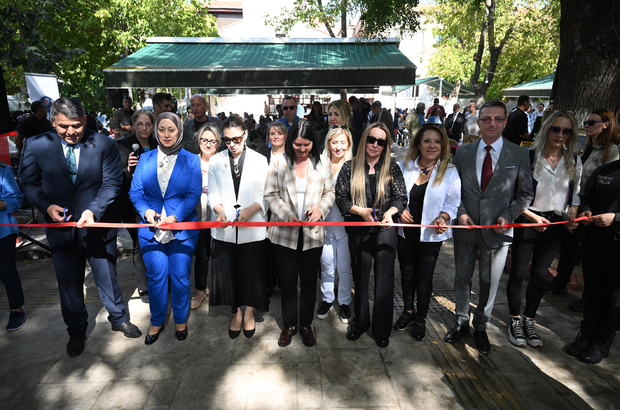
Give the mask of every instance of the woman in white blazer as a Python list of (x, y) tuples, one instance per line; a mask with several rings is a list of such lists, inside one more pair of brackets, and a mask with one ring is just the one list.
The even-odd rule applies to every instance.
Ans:
[[(450, 155), (448, 139), (444, 130), (432, 124), (422, 126), (416, 134), (403, 161), (399, 164), (404, 176), (408, 198), (408, 206), (401, 216), (401, 222), (426, 225), (439, 225), (435, 228), (399, 228), (398, 249), (404, 304), (404, 311), (394, 325), (394, 330), (404, 330), (409, 324), (413, 323), (412, 337), (416, 340), (423, 340), (425, 336), (425, 325), (432, 292), (432, 278), (437, 258), (443, 241), (452, 236), (452, 230), (446, 226), (452, 219), (456, 218), (461, 199), (461, 182), (456, 169), (449, 161)], [(417, 314), (412, 303), (417, 293)]]
[[(265, 252), (266, 231), (264, 227), (228, 227), (212, 229), (211, 233), (214, 243), (212, 256), (213, 278), (213, 287), (210, 298), (210, 306), (230, 305), (233, 315), (229, 330), (230, 339), (238, 337), (242, 328), (245, 336), (250, 339), (255, 333), (254, 307), (260, 312), (267, 312), (269, 302), (266, 289)], [(263, 199), (264, 188), (268, 169), (267, 160), (261, 154), (246, 148), (247, 131), (241, 117), (233, 115), (225, 120), (222, 127), (223, 136), (220, 140), (229, 148), (213, 156), (209, 161), (208, 182), (209, 189), (208, 200), (212, 211), (212, 220), (222, 221), (257, 222), (266, 222), (267, 207)], [(245, 305), (245, 312), (240, 308)]]

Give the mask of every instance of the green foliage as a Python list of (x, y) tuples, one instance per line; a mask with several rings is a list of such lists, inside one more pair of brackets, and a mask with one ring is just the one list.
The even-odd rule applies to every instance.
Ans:
[[(487, 98), (501, 97), (502, 89), (549, 74), (555, 70), (559, 54), (559, 0), (505, 0), (497, 1), (495, 13), (495, 42), (497, 47), (509, 29), (512, 28), (500, 55), (491, 83), (486, 94)], [(470, 83), (475, 69), (474, 56), (477, 52), (485, 14), (484, 1), (476, 0), (436, 0), (436, 4), (425, 10), (431, 20), (439, 26), (433, 31), (438, 40), (435, 46), (436, 50), (430, 61), (430, 73), (441, 76), (450, 81), (462, 80)], [(490, 60), (488, 33), (486, 33), (485, 47), (481, 62), (482, 70), (478, 80), (481, 84), (485, 79)]]
[[(398, 27), (402, 36), (411, 34), (419, 28), (419, 13), (414, 9), (418, 4), (420, 0), (295, 0), (292, 8), (282, 9), (279, 14), (265, 14), (265, 24), (273, 27), (277, 31), (287, 35), (296, 23), (301, 23), (308, 27), (327, 26), (329, 31), (335, 25), (340, 26), (343, 12), (348, 16), (360, 16), (361, 30), (358, 35), (362, 37), (376, 38), (384, 38), (389, 36), (393, 27)], [(334, 36), (333, 32), (329, 34)]]
[[(62, 59), (53, 54), (42, 54), (50, 64), (51, 69), (44, 72), (58, 75), (61, 96), (78, 96), (88, 110), (103, 111), (109, 110), (104, 82), (103, 69), (145, 46), (147, 38), (152, 36), (179, 37), (189, 36), (196, 37), (217, 36), (216, 19), (209, 14), (201, 1), (192, 0), (73, 0), (67, 8), (59, 7), (50, 11), (50, 20), (40, 21), (38, 31), (42, 37), (66, 50), (84, 50), (81, 54), (72, 53), (72, 58)], [(46, 2), (59, 2), (59, 0), (26, 0), (30, 4)], [(16, 86), (7, 79), (7, 86)], [(12, 26), (15, 31), (19, 33), (19, 27)], [(7, 66), (19, 66), (13, 62)], [(24, 82), (23, 76), (19, 81)]]

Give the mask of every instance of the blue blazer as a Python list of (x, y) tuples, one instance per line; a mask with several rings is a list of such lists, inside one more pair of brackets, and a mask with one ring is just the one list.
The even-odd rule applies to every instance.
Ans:
[[(196, 207), (202, 194), (202, 174), (199, 156), (188, 152), (183, 149), (179, 151), (166, 192), (162, 197), (157, 177), (157, 154), (159, 150), (157, 149), (141, 155), (134, 174), (129, 194), (130, 198), (141, 217), (143, 223), (148, 223), (144, 217), (146, 210), (151, 209), (161, 214), (165, 205), (168, 216), (175, 215), (181, 222), (197, 221)], [(198, 235), (200, 230), (173, 230), (176, 239), (183, 240)], [(151, 241), (156, 230), (151, 227), (139, 228), (139, 237)]]
[[(115, 140), (85, 128), (84, 134), (80, 142), (80, 155), (76, 180), (74, 185), (67, 168), (60, 138), (55, 130), (29, 138), (25, 143), (20, 172), (21, 189), (28, 201), (37, 207), (44, 216), (46, 222), (53, 222), (47, 213), (47, 208), (53, 204), (68, 208), (68, 212), (72, 215), (71, 221), (77, 222), (86, 208), (93, 212), (95, 221), (116, 222), (120, 220), (118, 209), (113, 202), (120, 191), (122, 180), (122, 169), (118, 146)], [(46, 231), (51, 245), (71, 239), (76, 232), (85, 239), (108, 240), (116, 235), (117, 229), (87, 228), (74, 230), (73, 228), (48, 228)]]
[[(16, 224), (17, 222), (12, 213), (21, 207), (23, 195), (18, 187), (11, 167), (0, 161), (0, 201), (4, 201), (6, 205), (6, 209), (4, 211), (0, 211), (0, 224)], [(18, 227), (0, 227), (0, 238), (3, 238), (11, 234), (18, 234)]]

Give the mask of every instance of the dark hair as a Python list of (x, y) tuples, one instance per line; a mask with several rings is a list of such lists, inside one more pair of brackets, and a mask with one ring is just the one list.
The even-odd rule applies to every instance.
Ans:
[(434, 98), (433, 103), (434, 101), (434, 105), (435, 104), (439, 103), (439, 98)]
[(314, 113), (314, 107), (317, 106), (319, 107), (319, 114), (317, 115), (322, 116), (323, 114), (323, 109), (322, 104), (318, 101), (314, 101), (313, 105), (312, 106), (311, 113)]
[(61, 97), (53, 102), (51, 108), (51, 115), (54, 119), (57, 115), (61, 114), (69, 118), (85, 118), (85, 111), (83, 106), (77, 98), (73, 98)]
[(131, 101), (132, 101), (132, 97), (128, 96), (124, 96), (123, 95), (122, 100), (129, 99)]
[(382, 108), (382, 104), (381, 102), (377, 100), (378, 101), (374, 101), (371, 106), (373, 108)]
[(530, 101), (530, 97), (526, 95), (522, 95), (520, 96), (519, 96), (517, 101), (517, 105), (520, 106), (529, 101)]
[(32, 113), (39, 111), (42, 108), (46, 108), (45, 103), (41, 101), (34, 101), (33, 103), (32, 101), (30, 108)]
[(160, 107), (164, 100), (172, 101), (172, 95), (168, 93), (156, 93), (152, 98), (153, 105), (157, 105)]
[(350, 96), (348, 100), (351, 105), (354, 102), (359, 102), (358, 98), (354, 96)]
[(434, 109), (433, 107), (432, 113), (431, 111), (432, 116), (440, 115), (441, 111), (439, 107), (435, 107)]
[(285, 155), (290, 165), (293, 166), (296, 155), (293, 146), (293, 142), (298, 138), (306, 139), (312, 142), (312, 146), (309, 156), (315, 169), (320, 160), (320, 153), (316, 129), (314, 127), (309, 121), (303, 119), (294, 123), (289, 130), (285, 142)]
[(243, 118), (237, 115), (232, 115), (230, 116), (224, 120), (222, 127), (222, 132), (224, 129), (233, 128), (239, 128), (245, 131), (247, 130)]
[(498, 107), (503, 108), (505, 118), (507, 115), (507, 110), (506, 106), (501, 100), (497, 99), (493, 99), (488, 101), (487, 101), (481, 106), (479, 110), (480, 114), (478, 115), (481, 115), (484, 108), (493, 107)]
[(283, 102), (288, 99), (293, 99), (295, 101), (295, 105), (299, 104), (298, 103), (296, 98), (292, 96), (288, 95), (287, 95), (283, 98), (282, 102), (283, 100)]

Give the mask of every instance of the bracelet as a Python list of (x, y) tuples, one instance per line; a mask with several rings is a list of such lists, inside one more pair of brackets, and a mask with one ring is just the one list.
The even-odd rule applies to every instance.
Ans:
[(172, 214), (174, 215), (169, 215), (174, 218), (174, 222), (176, 223), (180, 222), (179, 221), (176, 215)]

